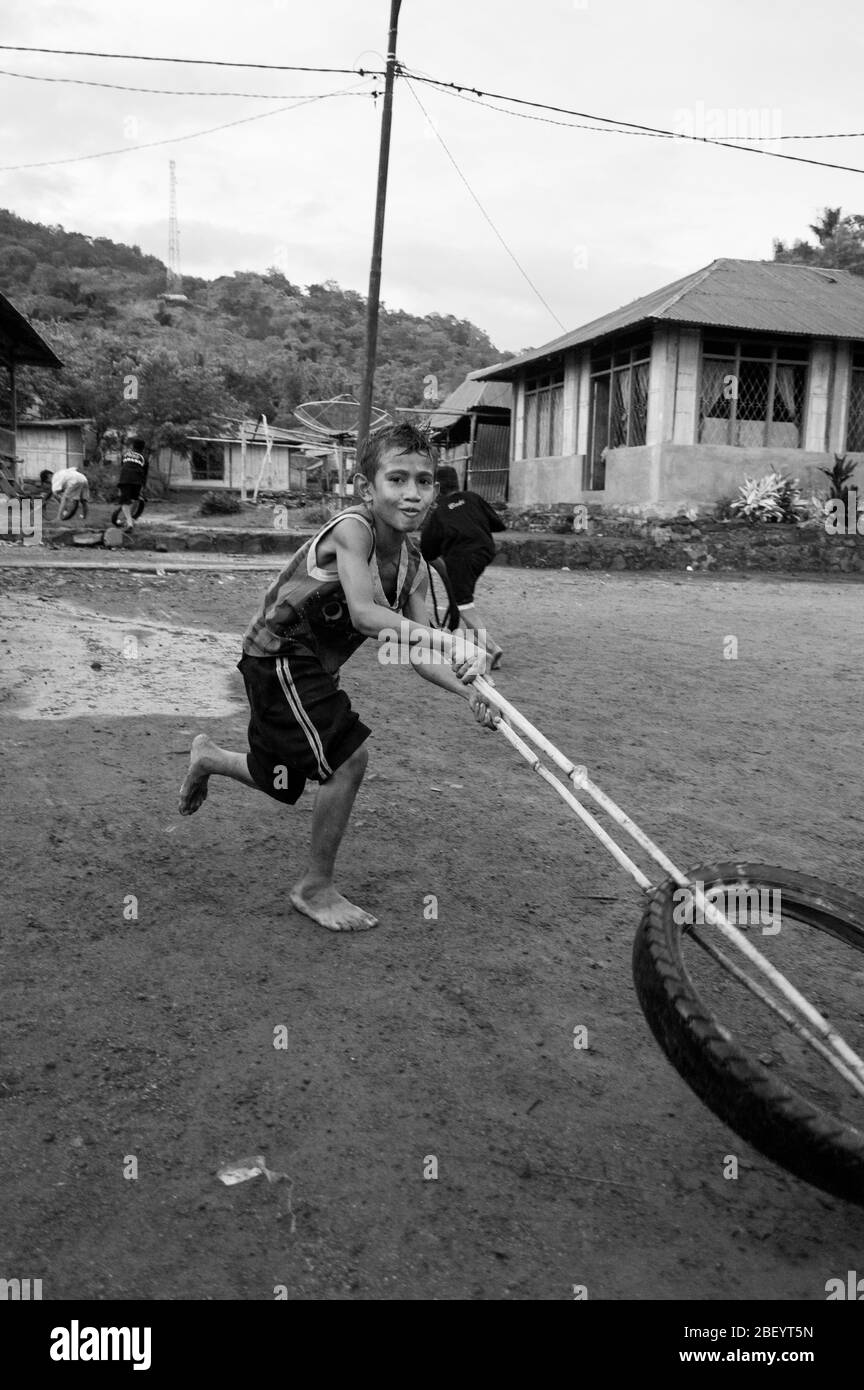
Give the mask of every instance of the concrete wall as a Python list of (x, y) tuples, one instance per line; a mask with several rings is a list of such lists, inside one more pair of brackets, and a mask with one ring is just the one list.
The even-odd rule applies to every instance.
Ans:
[(565, 456), (577, 451), (577, 423), (579, 392), (579, 362), (575, 353), (568, 353), (565, 358), (563, 396), (563, 449)]
[(17, 437), (17, 454), (22, 461), (19, 467), (19, 477), (28, 480), (37, 480), (41, 471), (45, 469), (55, 472), (68, 467), (81, 467), (84, 457), (81, 427), (38, 427), (19, 422)]
[(524, 448), (524, 420), (525, 398), (524, 380), (520, 379), (513, 383), (512, 405), (511, 412), (511, 489), (513, 484), (513, 463), (522, 459)]
[(587, 348), (575, 353), (578, 385), (578, 401), (576, 429), (575, 452), (587, 457), (590, 419), (590, 353)]
[(606, 488), (601, 498), (606, 506), (644, 511), (650, 510), (662, 515), (674, 515), (678, 509), (710, 505), (722, 499), (736, 496), (745, 477), (760, 477), (772, 471), (784, 472), (797, 479), (804, 495), (823, 488), (827, 481), (818, 469), (831, 466), (833, 459), (830, 453), (777, 448), (745, 448), (721, 445), (677, 445), (666, 444), (610, 451), (607, 456)]
[(818, 341), (813, 343), (808, 374), (808, 394), (805, 407), (803, 448), (808, 451), (824, 451), (827, 447), (829, 414), (834, 374), (834, 348), (831, 342)]
[[(557, 502), (569, 503), (582, 500), (582, 474), (584, 455), (571, 454), (563, 457), (551, 457), (511, 462), (509, 504), (513, 507), (550, 504)], [(603, 494), (589, 494), (593, 497), (602, 498)]]
[(851, 380), (851, 345), (847, 342), (837, 342), (835, 346), (834, 377), (829, 419), (829, 432), (828, 447), (832, 452), (841, 452), (845, 440), (848, 421), (848, 409)]
[(678, 345), (678, 329), (674, 326), (659, 325), (655, 328), (651, 349), (646, 429), (646, 445), (650, 446), (672, 438), (674, 422)]
[(699, 329), (680, 327), (677, 339), (677, 363), (672, 441), (677, 444), (695, 444), (697, 437), (700, 383), (700, 359), (701, 335)]

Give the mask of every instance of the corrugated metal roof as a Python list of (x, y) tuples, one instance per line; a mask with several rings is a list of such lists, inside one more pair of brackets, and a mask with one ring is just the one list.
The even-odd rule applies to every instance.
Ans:
[(55, 368), (59, 368), (64, 365), (47, 343), (29, 322), (4, 295), (0, 294), (0, 333), (6, 340), (11, 350), (11, 356), (16, 364), (24, 364)]
[(864, 340), (864, 278), (846, 271), (774, 262), (738, 260), (721, 258), (704, 268), (518, 357), (475, 373), (475, 377), (507, 380), (524, 366), (622, 330), (657, 321), (738, 329), (744, 331)]
[(474, 371), (454, 391), (449, 394), (437, 409), (429, 414), (427, 424), (434, 429), (441, 429), (453, 425), (457, 419), (473, 410), (484, 409), (498, 409), (509, 410), (511, 406), (511, 387), (506, 383), (494, 380), (484, 381), (479, 379), (480, 374)]
[(76, 427), (95, 423), (95, 419), (91, 417), (75, 417), (73, 418), (55, 418), (47, 419), (25, 418), (17, 420), (17, 427), (19, 431), (23, 428), (55, 428)]

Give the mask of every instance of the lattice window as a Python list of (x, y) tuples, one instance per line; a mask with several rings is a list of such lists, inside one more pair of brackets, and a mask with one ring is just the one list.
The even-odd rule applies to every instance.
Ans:
[(855, 353), (851, 375), (846, 442), (846, 450), (850, 452), (864, 452), (864, 354)]
[(756, 447), (801, 447), (809, 349), (808, 344), (774, 343), (749, 339), (735, 340), (706, 340), (703, 346), (699, 431), (699, 442)]
[(644, 444), (646, 439), (650, 366), (648, 360), (634, 365), (632, 373), (631, 422), (631, 444)]

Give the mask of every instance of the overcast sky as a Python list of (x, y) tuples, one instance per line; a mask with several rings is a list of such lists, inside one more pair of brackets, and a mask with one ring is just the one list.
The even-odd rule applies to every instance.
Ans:
[[(336, 97), (180, 143), (134, 151), (136, 144), (185, 135), (357, 83), (357, 77), (269, 72), (0, 51), (0, 66), (10, 73), (84, 79), (139, 87), (277, 94), (285, 103), (244, 96), (155, 95), (1, 76), (4, 167), (120, 149), (124, 152), (77, 163), (0, 173), (0, 203), (23, 217), (129, 243), (167, 259), (168, 161), (176, 159), (182, 271), (208, 277), (278, 264), (299, 285), (330, 279), (366, 293), (381, 107), (358, 95)], [(537, 0), (403, 0), (397, 53), (405, 66), (436, 78), (615, 118), (708, 135), (786, 135), (859, 131), (863, 25), (852, 0), (823, 0), (817, 9), (771, 0)], [(416, 92), (469, 184), (510, 249), (566, 328), (572, 328), (722, 256), (771, 259), (773, 236), (795, 239), (825, 204), (864, 213), (864, 176), (677, 141), (568, 129), (501, 113), (420, 85)], [(390, 307), (469, 318), (487, 331), (498, 348), (516, 350), (550, 341), (562, 330), (530, 288), (482, 215), (404, 82), (397, 84), (381, 296)], [(299, 65), (383, 67), (390, 0), (200, 0), (94, 3), (5, 0), (2, 39), (7, 44)], [(772, 148), (864, 168), (864, 139), (783, 141)]]

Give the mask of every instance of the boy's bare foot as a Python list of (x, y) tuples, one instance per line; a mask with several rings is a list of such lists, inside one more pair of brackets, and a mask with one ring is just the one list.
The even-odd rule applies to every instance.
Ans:
[(209, 754), (218, 751), (217, 747), (207, 735), (200, 734), (193, 739), (190, 755), (189, 769), (180, 789), (178, 808), (181, 814), (190, 815), (196, 812), (200, 808), (207, 796), (208, 790), (208, 781), (212, 768), (209, 764)]
[(290, 900), (296, 909), (320, 925), (332, 931), (362, 931), (377, 926), (377, 918), (350, 902), (331, 885), (317, 888), (304, 888), (301, 882), (290, 893)]

